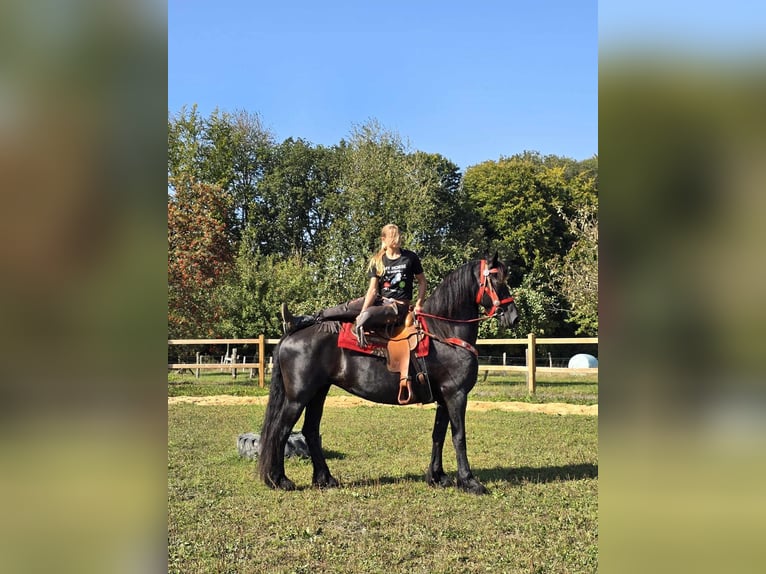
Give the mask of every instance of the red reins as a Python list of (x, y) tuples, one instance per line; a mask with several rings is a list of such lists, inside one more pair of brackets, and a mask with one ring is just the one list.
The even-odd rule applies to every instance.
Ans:
[[(466, 323), (482, 321), (491, 318), (502, 305), (507, 304), (514, 301), (513, 297), (508, 297), (504, 299), (500, 299), (490, 279), (490, 275), (498, 273), (498, 268), (489, 268), (486, 260), (482, 260), (481, 263), (479, 280), (480, 286), (476, 298), (476, 303), (480, 305), (485, 294), (489, 296), (492, 302), (492, 307), (489, 312), (485, 316), (472, 319), (463, 320), (444, 317), (422, 312), (418, 313), (417, 316), (429, 317), (434, 319), (458, 323)], [(443, 339), (434, 335), (426, 330), (424, 322), (420, 322), (421, 328), (426, 335), (451, 345), (461, 347), (466, 349), (478, 357), (478, 350), (472, 345), (465, 341), (454, 337)]]
[(479, 280), (480, 286), (476, 298), (476, 303), (480, 305), (485, 293), (489, 296), (493, 305), (489, 312), (484, 316), (472, 319), (462, 320), (439, 316), (423, 312), (418, 313), (419, 316), (428, 317), (449, 322), (464, 323), (483, 321), (491, 318), (502, 305), (515, 301), (513, 297), (509, 297), (501, 300), (498, 295), (490, 279), (490, 275), (498, 273), (498, 268), (490, 268), (486, 260), (482, 260), (481, 263)]

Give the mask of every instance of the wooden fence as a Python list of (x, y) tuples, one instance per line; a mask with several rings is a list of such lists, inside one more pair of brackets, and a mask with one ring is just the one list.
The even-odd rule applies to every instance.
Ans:
[[(244, 339), (176, 339), (168, 340), (168, 345), (228, 345), (257, 345), (258, 352), (253, 362), (246, 364), (244, 355), (241, 362), (237, 362), (239, 356), (235, 349), (231, 354), (227, 353), (220, 363), (202, 363), (198, 352), (195, 363), (168, 363), (168, 370), (188, 369), (195, 372), (195, 376), (199, 378), (200, 370), (215, 369), (231, 371), (233, 376), (237, 376), (238, 371), (249, 371), (252, 378), (257, 370), (259, 387), (264, 387), (267, 360), (265, 351), (266, 345), (277, 345), (280, 339), (267, 339), (261, 334), (258, 338)], [(480, 372), (505, 372), (516, 371), (525, 373), (529, 393), (534, 394), (536, 390), (536, 373), (541, 372), (598, 373), (598, 368), (583, 368), (537, 367), (535, 358), (537, 345), (578, 344), (598, 344), (598, 337), (564, 338), (538, 338), (532, 333), (525, 339), (479, 339), (476, 346), (489, 345), (495, 346), (510, 345), (526, 345), (525, 365), (479, 365)]]
[[(253, 376), (254, 371), (258, 372), (259, 387), (264, 387), (265, 383), (266, 361), (266, 355), (265, 348), (267, 344), (276, 345), (280, 339), (267, 339), (262, 334), (258, 338), (244, 339), (168, 339), (168, 345), (227, 345), (227, 353), (222, 362), (218, 363), (202, 363), (200, 354), (196, 353), (196, 363), (168, 363), (168, 370), (193, 370), (198, 379), (200, 375), (200, 370), (215, 369), (232, 371), (233, 376), (236, 377), (239, 370), (250, 370), (250, 376)], [(256, 344), (258, 349), (256, 360), (252, 363), (246, 363), (244, 355), (242, 363), (236, 362), (239, 357), (235, 347), (230, 356), (228, 347), (232, 344), (239, 345)]]

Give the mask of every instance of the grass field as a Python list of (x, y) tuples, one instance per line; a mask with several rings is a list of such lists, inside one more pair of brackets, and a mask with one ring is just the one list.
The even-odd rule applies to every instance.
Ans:
[[(429, 460), (433, 410), (383, 407), (326, 408), (322, 428), (323, 443), (333, 475), (342, 483), (339, 489), (323, 491), (311, 488), (311, 462), (288, 458), (285, 469), (299, 490), (287, 493), (271, 490), (254, 478), (256, 463), (237, 456), (236, 437), (246, 431), (260, 432), (264, 406), (203, 406), (183, 404), (168, 406), (168, 567), (170, 572), (303, 573), (411, 572), (415, 573), (490, 572), (580, 573), (597, 571), (597, 504), (598, 480), (597, 417), (468, 411), (467, 420), (468, 453), (475, 475), (491, 490), (488, 496), (467, 495), (454, 488), (437, 489), (426, 486), (423, 475)], [(265, 394), (266, 389), (223, 375), (225, 380), (189, 383), (169, 378), (169, 394)], [(548, 381), (533, 400), (549, 400), (572, 392), (572, 401), (597, 401), (597, 383)], [(516, 382), (491, 379), (478, 383), (470, 397), (482, 400), (524, 400)], [(445, 453), (445, 470), (454, 476), (456, 465), (449, 433)]]
[[(519, 401), (540, 403), (551, 402), (561, 402), (590, 405), (598, 403), (598, 375), (584, 375), (564, 373), (542, 373), (538, 375), (537, 389), (534, 396), (529, 396), (523, 373), (492, 374), (485, 379), (481, 373), (476, 385), (469, 395), (469, 400), (494, 401)], [(268, 394), (268, 379), (265, 388), (258, 387), (257, 379), (250, 379), (240, 374), (236, 380), (230, 374), (220, 373), (203, 373), (198, 380), (189, 372), (179, 373), (172, 372), (168, 376), (168, 396), (202, 396), (209, 395), (264, 396)], [(330, 394), (344, 394), (342, 390), (333, 387)]]

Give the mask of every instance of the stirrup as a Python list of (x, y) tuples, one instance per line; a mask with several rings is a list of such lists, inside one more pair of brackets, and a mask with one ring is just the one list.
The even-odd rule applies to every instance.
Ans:
[(399, 390), (397, 398), (397, 402), (401, 405), (405, 405), (414, 402), (414, 398), (413, 390), (411, 384), (411, 377), (408, 376), (400, 378)]

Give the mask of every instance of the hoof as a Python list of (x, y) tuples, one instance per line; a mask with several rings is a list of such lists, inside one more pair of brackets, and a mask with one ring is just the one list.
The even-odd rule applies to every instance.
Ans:
[(284, 476), (277, 479), (268, 478), (267, 485), (274, 489), (276, 489), (288, 491), (292, 491), (296, 489), (295, 484), (291, 480)]
[(426, 481), (429, 486), (436, 487), (440, 487), (444, 488), (453, 486), (453, 481), (448, 475), (443, 472), (436, 473), (432, 473), (429, 471), (426, 475)]
[(340, 486), (339, 482), (332, 476), (329, 476), (318, 479), (313, 479), (313, 485), (321, 489), (324, 488), (336, 488)]
[(458, 488), (464, 491), (472, 494), (481, 495), (487, 494), (490, 492), (479, 481), (472, 477), (465, 481), (458, 481)]

